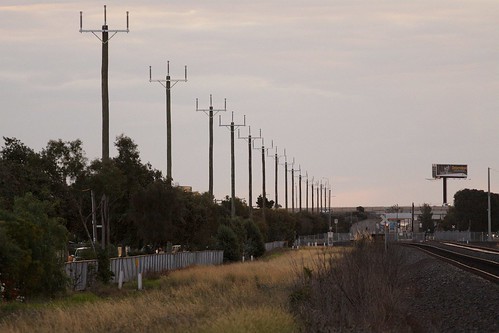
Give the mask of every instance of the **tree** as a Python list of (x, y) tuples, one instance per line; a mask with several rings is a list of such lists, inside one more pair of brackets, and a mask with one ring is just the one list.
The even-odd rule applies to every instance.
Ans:
[(4, 137), (5, 144), (3, 148), (0, 152), (0, 193), (2, 208), (11, 210), (13, 206), (15, 197), (23, 196), (25, 193), (30, 192), (36, 197), (43, 201), (52, 197), (50, 189), (51, 187), (51, 179), (44, 169), (40, 155), (36, 153), (30, 148), (26, 146), (18, 139)]
[[(235, 203), (235, 206), (236, 216), (244, 218), (248, 218), (249, 216), (249, 208), (245, 201), (244, 201), (239, 198), (235, 197), (234, 199)], [(221, 203), (221, 206), (225, 208), (226, 214), (226, 215), (230, 215), (231, 207), (231, 198), (227, 195)]]
[(365, 211), (364, 207), (360, 206), (359, 205), (356, 209), (355, 215), (357, 216), (359, 222), (360, 221), (367, 219), (368, 216), (367, 215), (365, 212)]
[(396, 204), (386, 209), (386, 212), (391, 213), (395, 213), (400, 212), (401, 209), (400, 208), (398, 204)]
[(246, 237), (244, 244), (244, 252), (246, 256), (251, 256), (258, 257), (262, 256), (265, 252), (265, 245), (262, 234), (256, 224), (252, 220), (246, 219), (243, 225), (245, 229)]
[(222, 210), (221, 207), (215, 204), (211, 195), (207, 192), (200, 194), (188, 192), (183, 192), (182, 194), (185, 207), (184, 225), (181, 231), (182, 233), (182, 244), (186, 245), (188, 249), (195, 250), (205, 249), (211, 246), (213, 238), (216, 235), (218, 227), (218, 218)]
[(160, 245), (164, 244), (168, 241), (178, 243), (178, 229), (185, 214), (184, 205), (182, 201), (181, 190), (173, 187), (163, 181), (159, 180), (138, 191), (132, 198), (131, 203), (131, 217), (133, 221), (139, 237), (141, 245), (149, 244), (156, 245)]
[(420, 223), (422, 224), (422, 228), (425, 232), (429, 231), (429, 232), (433, 233), (434, 231), (435, 226), (433, 220), (433, 216), (432, 209), (430, 205), (425, 203), (420, 207), (421, 213), (419, 216)]
[(51, 217), (58, 216), (67, 221), (69, 230), (74, 234), (83, 235), (81, 225), (75, 222), (80, 220), (79, 215), (82, 193), (80, 184), (84, 183), (86, 176), (86, 161), (80, 140), (64, 142), (60, 140), (51, 140), (41, 153), (37, 153), (17, 139), (13, 138), (4, 138), (5, 144), (0, 153), (0, 208), (12, 211), (15, 197), (21, 197), (29, 192), (42, 201), (52, 201), (54, 209), (50, 213)]
[(231, 262), (238, 261), (241, 257), (241, 251), (237, 237), (234, 231), (227, 225), (221, 224), (218, 228), (216, 237), (217, 241), (217, 247), (224, 251), (224, 262)]
[(309, 235), (314, 234), (323, 233), (328, 231), (328, 223), (329, 215), (323, 214), (314, 214), (307, 211), (303, 211), (295, 214), (297, 219), (296, 225), (296, 229), (297, 235)]
[(91, 212), (90, 192), (91, 188), (88, 184), (88, 166), (81, 140), (68, 141), (66, 142), (60, 140), (50, 140), (45, 149), (40, 153), (44, 172), (48, 174), (50, 178), (50, 190), (53, 196), (59, 200), (55, 214), (63, 218), (66, 222), (66, 226), (71, 233), (77, 240), (84, 239), (91, 240), (88, 223), (89, 219), (84, 216), (84, 212)]
[[(67, 239), (67, 232), (64, 226), (60, 224), (60, 219), (48, 217), (54, 205), (47, 201), (41, 201), (34, 197), (31, 193), (27, 193), (24, 197), (15, 199), (13, 214), (2, 213), (4, 220), (1, 227), (2, 228), (3, 238), (7, 239), (7, 247), (9, 247), (10, 258), (17, 258), (15, 265), (12, 261), (7, 260), (4, 265), (7, 271), (2, 271), (2, 275), (6, 275), (11, 278), (16, 277), (12, 289), (19, 290), (20, 295), (27, 297), (39, 295), (52, 296), (65, 290), (67, 278), (63, 269)], [(12, 242), (16, 243), (16, 247), (12, 247)]]
[(5, 225), (4, 217), (2, 217), (0, 213), (0, 286), (3, 287), (0, 294), (0, 299), (4, 299), (8, 301), (17, 299), (18, 291), (16, 283), (20, 280), (22, 274), (25, 269), (25, 256), (28, 254), (20, 248), (16, 243), (7, 233)]
[[(452, 228), (452, 226), (459, 230), (469, 230), (475, 232), (486, 232), (488, 228), (488, 193), (482, 190), (470, 189), (464, 189), (455, 193), (454, 198), (454, 206), (449, 208), (449, 210), (443, 225), (446, 229)], [(491, 206), (492, 230), (499, 230), (499, 195), (491, 192)]]
[(84, 153), (81, 140), (69, 141), (65, 142), (60, 139), (58, 140), (50, 140), (45, 148), (41, 153), (41, 157), (44, 163), (45, 168), (51, 176), (54, 183), (58, 183), (71, 184), (82, 178), (86, 175), (87, 160)]
[[(267, 226), (268, 225), (266, 238), (267, 242), (276, 241), (281, 241), (283, 240), (288, 241), (289, 244), (292, 244), (295, 238), (296, 227), (297, 221), (297, 214), (291, 214), (285, 210), (268, 210), (266, 217)], [(259, 229), (263, 232), (261, 228)]]
[[(272, 200), (269, 201), (268, 198), (265, 198), (265, 208), (270, 209), (274, 206), (274, 201)], [(261, 209), (263, 206), (263, 199), (262, 195), (259, 195), (256, 202), (257, 206), (257, 207)]]

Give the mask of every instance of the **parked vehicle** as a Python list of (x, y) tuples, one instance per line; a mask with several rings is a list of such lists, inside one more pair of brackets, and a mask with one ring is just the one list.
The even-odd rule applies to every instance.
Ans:
[(73, 256), (73, 261), (86, 260), (91, 259), (95, 259), (95, 255), (91, 247), (78, 247), (75, 251), (74, 258)]

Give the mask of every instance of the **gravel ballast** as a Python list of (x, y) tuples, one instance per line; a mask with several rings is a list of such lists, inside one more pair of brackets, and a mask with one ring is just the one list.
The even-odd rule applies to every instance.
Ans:
[(460, 269), (416, 249), (404, 247), (403, 251), (407, 252), (407, 262), (406, 281), (408, 281), (407, 292), (407, 299), (403, 303), (407, 305), (407, 317), (411, 319), (415, 331), (428, 332), (499, 332), (499, 285)]

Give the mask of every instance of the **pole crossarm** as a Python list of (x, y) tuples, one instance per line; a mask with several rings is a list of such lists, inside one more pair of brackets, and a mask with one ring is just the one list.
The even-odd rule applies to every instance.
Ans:
[[(84, 12), (80, 11), (80, 27), (79, 32), (82, 33), (87, 33), (87, 32), (91, 33), (104, 44), (107, 44), (116, 34), (120, 32), (124, 32), (128, 33), (130, 32), (129, 27), (129, 13), (130, 12), (126, 11), (126, 29), (108, 29), (107, 22), (107, 14), (106, 5), (104, 5), (104, 24), (101, 29), (83, 29), (83, 13)], [(98, 35), (98, 33), (112, 33), (112, 35), (105, 40)]]
[[(155, 82), (159, 83), (166, 89), (170, 89), (174, 87), (178, 82), (186, 82), (188, 81), (187, 76), (187, 66), (184, 66), (184, 78), (182, 79), (172, 79), (170, 76), (169, 65), (169, 61), (167, 61), (167, 71), (166, 78), (164, 79), (152, 79), (152, 68), (153, 67), (149, 66), (149, 82)], [(170, 84), (169, 88), (167, 83), (171, 83)]]
[(246, 137), (240, 135), (240, 132), (238, 128), (238, 139), (242, 139), (247, 141), (251, 143), (254, 149), (254, 141), (260, 139), (262, 139), (261, 134), (261, 130), (260, 128), (259, 135), (260, 136), (252, 136), (251, 133), (251, 126), (248, 126), (248, 136)]
[(232, 110), (232, 120), (230, 124), (222, 124), (221, 119), (221, 115), (219, 115), (219, 126), (221, 127), (225, 127), (230, 130), (233, 126), (235, 130), (236, 129), (240, 127), (245, 127), (246, 125), (246, 117), (244, 114), (243, 118), (244, 116), (243, 124), (235, 124), (234, 121), (234, 113)]
[(269, 147), (265, 147), (264, 140), (263, 136), (262, 138), (261, 135), (261, 129), (260, 131), (260, 135), (259, 140), (260, 138), (262, 142), (262, 146), (260, 147), (255, 147), (253, 144), (253, 149), (261, 151), (263, 150), (264, 151), (266, 156), (269, 157), (273, 157), (272, 155), (268, 155), (268, 152), (269, 150), (274, 148), (273, 143), (273, 139), (271, 142), (271, 146)]
[[(222, 109), (214, 109), (213, 107), (212, 100), (212, 96), (210, 93), (210, 105), (208, 109), (200, 109), (198, 103), (198, 98), (196, 98), (196, 111), (199, 112), (203, 112), (207, 115), (210, 116), (215, 115), (219, 112), (226, 112), (227, 110), (226, 103), (226, 99), (224, 99), (224, 108)], [(212, 115), (210, 115), (210, 112), (212, 112)]]

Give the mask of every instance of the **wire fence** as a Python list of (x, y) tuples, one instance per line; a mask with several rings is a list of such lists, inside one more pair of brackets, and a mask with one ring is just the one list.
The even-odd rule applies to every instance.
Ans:
[[(429, 240), (444, 241), (467, 242), (485, 242), (489, 239), (487, 233), (483, 232), (457, 231), (437, 231), (433, 233), (415, 232), (402, 232), (390, 232), (386, 234), (382, 233), (372, 234), (373, 237), (380, 238), (386, 237), (389, 242), (402, 242), (406, 241), (411, 242), (420, 242)], [(331, 246), (337, 243), (343, 243), (352, 241), (355, 239), (355, 235), (351, 233), (322, 233), (313, 235), (299, 236), (295, 241), (294, 246)], [(494, 242), (499, 242), (499, 238), (494, 238)]]

